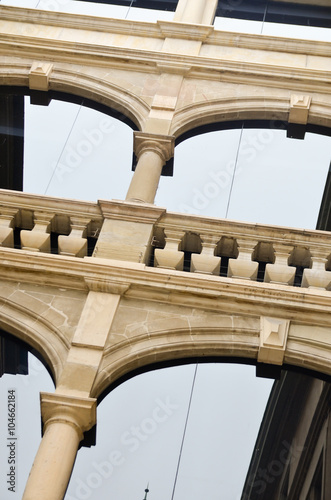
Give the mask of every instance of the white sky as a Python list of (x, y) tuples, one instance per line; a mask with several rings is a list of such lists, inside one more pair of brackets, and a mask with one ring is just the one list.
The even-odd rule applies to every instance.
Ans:
[[(260, 422), (271, 385), (270, 381), (255, 378), (255, 369), (251, 366), (212, 364), (199, 365), (174, 499), (172, 491), (195, 366), (191, 365), (149, 373), (131, 380), (114, 390), (99, 406), (97, 447), (90, 449), (82, 449), (79, 453), (66, 500), (142, 500), (146, 483), (150, 482), (149, 500), (239, 500), (241, 491)], [(228, 217), (234, 219), (306, 228), (315, 228), (321, 198), (330, 161), (330, 138), (308, 134), (304, 141), (286, 139), (284, 131), (244, 130), (239, 150), (240, 130), (215, 132), (185, 141), (176, 148), (174, 178), (161, 178), (156, 203), (170, 210), (220, 217)], [(67, 103), (53, 101), (48, 107), (31, 106), (26, 98), (24, 190), (29, 192), (95, 201), (99, 199), (124, 199), (131, 178), (132, 130), (127, 126), (92, 110)], [(39, 390), (53, 392), (52, 382), (36, 360), (31, 360), (32, 373), (28, 377), (4, 375), (0, 385), (1, 405), (5, 404), (7, 389), (15, 385), (18, 399), (19, 460), (19, 492), (14, 494), (7, 492), (4, 476), (6, 470), (5, 415), (1, 412), (0, 457), (0, 499), (5, 500), (20, 500), (40, 433)], [(90, 14), (141, 20), (172, 19), (173, 13), (149, 11), (63, 0), (2, 0), (1, 4)], [(215, 28), (258, 33), (331, 40), (328, 30), (216, 19)], [(238, 162), (230, 199), (234, 161), (238, 152)], [(172, 406), (168, 414), (157, 409), (168, 401)], [(163, 415), (162, 422), (155, 422), (154, 414)], [(111, 472), (110, 460), (116, 463)], [(139, 427), (140, 437), (134, 435)]]

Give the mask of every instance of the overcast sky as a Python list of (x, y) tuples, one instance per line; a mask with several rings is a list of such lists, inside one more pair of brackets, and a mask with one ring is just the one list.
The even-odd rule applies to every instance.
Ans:
[[(239, 500), (246, 472), (272, 381), (256, 378), (254, 367), (240, 365), (212, 364), (198, 366), (188, 423), (174, 495), (176, 471), (195, 369), (194, 365), (179, 367), (146, 374), (132, 379), (113, 391), (99, 406), (97, 446), (91, 449), (81, 449), (65, 500), (142, 500), (147, 482), (151, 484), (148, 500)], [(173, 211), (305, 228), (315, 228), (321, 198), (330, 161), (330, 138), (307, 134), (304, 141), (287, 139), (284, 130), (235, 130), (215, 132), (187, 140), (175, 149), (175, 177), (162, 177), (156, 200), (157, 204)], [(26, 98), (24, 188), (28, 192), (93, 201), (100, 199), (124, 199), (131, 178), (132, 130), (122, 123), (89, 109), (71, 104), (53, 101), (48, 107), (32, 106)], [(4, 375), (0, 384), (0, 399), (4, 405), (8, 388), (16, 387), (18, 402), (19, 493), (13, 494), (7, 491), (4, 476), (7, 460), (4, 427), (5, 415), (1, 413), (0, 498), (4, 500), (20, 500), (40, 435), (39, 391), (53, 391), (52, 382), (40, 363), (31, 357), (29, 377)], [(171, 19), (173, 14), (63, 0), (2, 0), (1, 4), (75, 12), (142, 20)], [(287, 35), (329, 40), (325, 30), (216, 19), (216, 28), (268, 34)], [(94, 129), (102, 130), (102, 137), (97, 145), (91, 144), (90, 137)], [(234, 179), (234, 166), (238, 157)]]

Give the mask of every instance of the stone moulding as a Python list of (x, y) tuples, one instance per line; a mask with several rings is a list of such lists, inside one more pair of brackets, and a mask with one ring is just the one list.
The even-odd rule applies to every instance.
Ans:
[[(85, 291), (89, 289), (118, 294), (125, 293), (125, 301), (159, 302), (161, 310), (169, 304), (185, 308), (189, 307), (205, 312), (207, 322), (209, 313), (219, 314), (219, 318), (232, 314), (250, 320), (255, 316), (270, 316), (271, 309), (275, 318), (282, 317), (285, 311), (292, 324), (319, 327), (313, 346), (306, 334), (300, 337), (300, 328), (292, 339), (290, 328), (284, 361), (291, 364), (304, 364), (308, 368), (316, 368), (325, 373), (331, 372), (328, 354), (330, 347), (327, 335), (331, 327), (331, 316), (330, 293), (322, 290), (294, 288), (283, 285), (271, 285), (209, 275), (149, 268), (141, 264), (93, 258), (78, 259), (60, 256), (34, 253), (2, 248), (0, 252), (0, 269), (4, 279), (39, 284), (45, 283), (45, 275), (53, 286), (71, 288)], [(203, 328), (172, 331), (166, 321), (163, 329), (159, 327), (153, 334), (153, 325), (144, 333), (137, 331), (135, 335), (121, 344), (110, 334), (112, 345), (109, 349), (109, 367), (101, 365), (102, 379), (94, 389), (96, 395), (126, 370), (130, 371), (157, 361), (174, 360), (180, 357), (219, 356), (236, 356), (256, 359), (258, 354), (259, 325), (254, 332), (241, 328), (233, 330), (229, 325), (221, 334), (215, 326), (210, 330)], [(20, 321), (11, 332), (31, 343), (41, 352), (46, 353), (57, 379), (67, 355), (67, 347), (56, 349), (58, 359), (52, 354), (58, 334), (49, 333), (34, 337), (27, 328), (22, 334)], [(4, 314), (5, 308), (0, 308), (1, 323), (7, 331), (9, 323)], [(209, 333), (213, 335), (214, 341), (210, 341)], [(117, 361), (117, 351), (121, 359)]]
[[(237, 119), (257, 119), (284, 120), (285, 124), (288, 119), (290, 94), (294, 92), (314, 92), (314, 99), (309, 112), (308, 123), (326, 126), (331, 126), (330, 109), (330, 85), (331, 77), (315, 71), (315, 76), (307, 74), (307, 85), (297, 80), (294, 87), (292, 80), (284, 87), (283, 83), (279, 82), (279, 89), (276, 96), (273, 87), (278, 87), (277, 79), (272, 68), (272, 72), (265, 82), (266, 73), (260, 77), (256, 74), (250, 83), (247, 73), (245, 77), (245, 84), (262, 84), (267, 86), (263, 89), (263, 97), (257, 97), (247, 88), (242, 98), (234, 91), (234, 96), (224, 99), (221, 94), (222, 85), (219, 90), (219, 97), (214, 96), (206, 102), (196, 102), (187, 106), (181, 105), (180, 94), (177, 106), (171, 126), (170, 133), (177, 137), (181, 134), (194, 128), (199, 125)], [(117, 86), (112, 82), (85, 73), (82, 67), (79, 72), (66, 70), (61, 63), (54, 63), (54, 68), (50, 78), (50, 88), (84, 96), (85, 95), (116, 109), (132, 120), (143, 131), (151, 107), (140, 97), (124, 88)], [(29, 70), (31, 66), (31, 59), (27, 58), (26, 63), (22, 63), (22, 58), (16, 65), (13, 58), (10, 62), (3, 61), (0, 65), (0, 80), (2, 84), (28, 86)], [(220, 69), (202, 73), (202, 69), (200, 65), (195, 76), (194, 71), (196, 58), (191, 60), (192, 70), (190, 77), (194, 77), (220, 80)], [(229, 83), (242, 84), (235, 75), (239, 75), (241, 68), (237, 63), (233, 66), (234, 72), (228, 72), (222, 69), (222, 80)], [(324, 82), (321, 89), (316, 85), (315, 78)], [(167, 59), (165, 63), (167, 73), (171, 62)], [(156, 65), (152, 72), (159, 74), (160, 70)], [(174, 72), (181, 66), (183, 62), (178, 62)], [(322, 91), (325, 95), (315, 94)], [(89, 72), (88, 66), (85, 70)]]
[[(177, 22), (161, 21), (154, 23), (139, 21), (133, 23), (129, 20), (107, 18), (41, 10), (35, 9), (19, 8), (11, 6), (0, 6), (1, 19), (14, 22), (29, 23), (36, 25), (56, 26), (69, 29), (76, 29), (152, 38), (164, 38), (174, 32), (179, 31), (182, 25), (181, 33), (184, 38), (184, 32), (191, 36), (186, 24)], [(212, 26), (194, 25), (197, 33), (202, 32), (207, 43), (213, 45), (221, 45), (249, 49), (317, 55), (327, 57), (331, 56), (331, 48), (329, 42), (285, 38), (277, 36), (259, 35), (244, 33), (236, 33), (214, 30)]]
[(90, 45), (61, 40), (52, 40), (51, 46), (48, 39), (39, 39), (35, 37), (22, 37), (18, 35), (8, 35), (4, 33), (1, 38), (0, 45), (0, 53), (17, 57), (17, 47), (20, 46), (20, 57), (39, 58), (41, 51), (47, 60), (80, 64), (85, 64), (89, 66), (102, 66), (106, 64), (119, 69), (157, 73), (157, 65), (164, 63), (168, 65), (173, 64), (179, 67), (182, 65), (191, 67), (190, 76), (196, 78), (205, 78), (219, 80), (220, 76), (223, 81), (230, 81), (234, 83), (256, 84), (271, 87), (276, 87), (299, 91), (331, 93), (330, 85), (331, 71), (324, 67), (319, 70), (299, 66), (295, 68), (295, 87), (293, 83), (293, 67), (260, 62), (249, 62), (245, 58), (237, 61), (224, 58), (209, 58), (205, 56), (195, 56), (157, 52), (149, 50), (144, 51), (130, 48), (114, 47), (107, 47), (100, 45)]
[[(248, 316), (237, 317), (237, 321), (225, 313), (219, 316), (219, 326), (213, 326), (207, 314), (204, 319), (204, 326), (195, 326), (194, 323), (185, 329), (176, 328), (170, 320), (164, 320), (164, 325), (149, 323), (135, 329), (128, 338), (119, 340), (106, 348), (99, 372), (95, 380), (91, 393), (92, 397), (98, 397), (104, 391), (121, 378), (126, 377), (137, 370), (148, 370), (148, 366), (170, 362), (174, 364), (188, 358), (195, 362), (199, 359), (212, 359), (232, 357), (254, 359), (260, 362), (279, 365), (285, 363), (331, 374), (331, 367), (329, 359), (329, 352), (331, 345), (331, 341), (325, 342), (321, 340), (330, 336), (330, 328), (319, 328), (312, 346), (304, 331), (308, 326), (303, 327), (297, 323), (293, 323), (289, 329), (289, 319), (268, 318), (268, 323), (277, 322), (280, 326), (280, 337), (277, 329), (277, 339), (262, 335), (259, 326), (259, 318)], [(115, 338), (116, 330), (112, 330), (111, 335)], [(233, 326), (229, 325), (227, 320), (234, 321)], [(267, 332), (272, 333), (270, 327)]]
[(30, 307), (28, 303), (24, 305), (24, 295), (23, 293), (21, 303), (15, 303), (7, 298), (4, 300), (0, 297), (0, 327), (5, 331), (24, 341), (40, 353), (50, 368), (55, 384), (59, 377), (65, 362), (70, 347), (70, 343), (66, 337), (62, 334), (60, 329), (56, 327), (49, 321), (34, 312)]

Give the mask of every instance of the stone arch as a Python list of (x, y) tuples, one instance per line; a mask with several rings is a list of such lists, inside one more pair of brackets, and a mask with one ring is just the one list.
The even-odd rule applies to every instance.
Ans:
[[(260, 317), (219, 315), (208, 316), (187, 320), (173, 320), (173, 328), (169, 324), (169, 319), (165, 318), (145, 324), (138, 325), (132, 332), (132, 336), (114, 344), (105, 349), (103, 360), (92, 390), (92, 397), (99, 397), (103, 392), (107, 392), (110, 387), (117, 385), (120, 379), (124, 380), (137, 373), (149, 371), (151, 367), (168, 363), (174, 365), (189, 361), (223, 358), (239, 359), (249, 364), (257, 362), (260, 340)], [(331, 347), (331, 341), (324, 342), (330, 335), (330, 328), (325, 326), (303, 325), (296, 323), (290, 323), (289, 335), (285, 352), (284, 365), (301, 368), (327, 375), (331, 375), (331, 364), (329, 358), (329, 351)]]
[[(259, 96), (255, 95), (239, 96), (229, 98), (213, 99), (208, 101), (191, 104), (180, 109), (175, 113), (170, 133), (176, 137), (177, 141), (183, 136), (189, 136), (193, 129), (203, 126), (216, 124), (220, 122), (252, 120), (270, 121), (270, 128), (273, 128), (273, 123), (281, 121), (287, 124), (290, 110), (290, 91), (285, 96), (283, 92), (277, 96), (273, 93), (267, 96), (264, 89), (263, 95)], [(308, 124), (323, 127), (331, 128), (331, 104), (327, 100), (323, 101), (319, 101), (313, 100), (310, 109), (308, 119)]]
[(259, 318), (232, 316), (220, 316), (214, 315), (207, 320), (203, 317), (186, 320), (173, 320), (173, 327), (169, 326), (169, 319), (165, 318), (153, 321), (148, 324), (139, 325), (132, 331), (132, 336), (105, 349), (104, 357), (92, 391), (92, 397), (97, 397), (110, 386), (114, 384), (122, 377), (129, 377), (131, 372), (138, 370), (147, 371), (150, 365), (167, 362), (182, 362), (186, 359), (232, 357), (249, 359), (256, 359), (259, 345)]
[[(125, 122), (128, 120), (134, 123), (138, 130), (142, 130), (150, 109), (144, 100), (140, 98), (132, 92), (113, 83), (99, 78), (87, 72), (77, 71), (77, 68), (68, 67), (70, 68), (57, 68), (51, 73), (49, 81), (49, 90), (54, 91), (62, 92), (89, 99), (107, 107), (116, 110), (118, 116), (122, 114)], [(29, 72), (31, 68), (31, 62), (27, 63), (14, 63), (10, 65), (1, 64), (0, 69), (0, 85), (7, 86), (16, 86), (29, 88)]]
[(0, 328), (9, 334), (23, 341), (37, 351), (47, 364), (51, 372), (55, 385), (62, 370), (70, 345), (68, 340), (56, 325), (56, 320), (60, 320), (60, 314), (52, 310), (53, 321), (51, 321), (39, 313), (35, 312), (36, 305), (43, 308), (45, 304), (37, 299), (33, 299), (22, 292), (15, 293), (15, 300), (11, 300), (10, 297), (0, 296)]

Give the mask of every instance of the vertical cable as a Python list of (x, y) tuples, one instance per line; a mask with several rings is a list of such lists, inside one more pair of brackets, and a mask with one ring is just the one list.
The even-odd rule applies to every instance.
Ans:
[(127, 19), (127, 17), (132, 6), (133, 2), (133, 0), (131, 0), (131, 2), (128, 9), (124, 19)]
[(189, 417), (192, 399), (195, 384), (198, 366), (198, 362), (195, 367), (190, 396), (189, 401), (186, 418), (183, 433), (180, 450), (178, 460), (175, 476), (173, 489), (171, 497), (171, 500), (173, 500), (175, 492), (178, 476), (181, 459), (183, 448), (186, 432)]
[(264, 25), (267, 13), (268, 8), (269, 0), (267, 0), (266, 3), (263, 19), (262, 23), (261, 32), (260, 34), (264, 33), (263, 32)]
[(74, 127), (76, 123), (80, 112), (84, 101), (82, 101), (80, 105), (75, 118), (69, 132), (66, 140), (61, 151), (59, 156), (52, 174), (44, 192), (44, 196), (46, 194), (48, 190), (54, 176), (59, 163), (61, 158), (63, 154), (70, 137)]
[(244, 123), (243, 121), (238, 144), (238, 145), (235, 162), (233, 174), (231, 184), (230, 189), (227, 206), (226, 211), (225, 218), (227, 218), (231, 199), (234, 182), (238, 161), (239, 154), (241, 145), (243, 132), (244, 128)]

